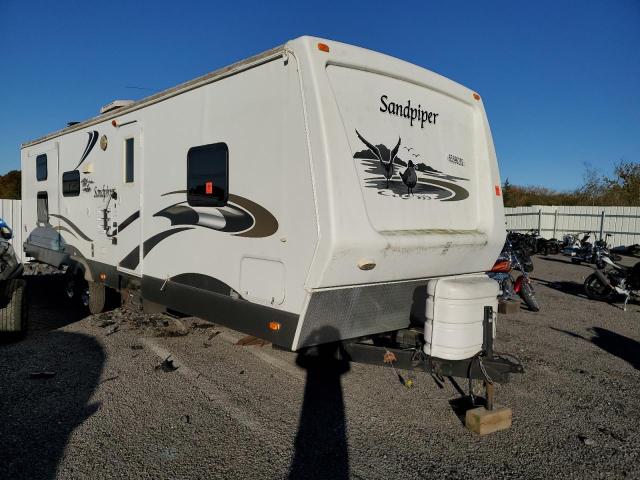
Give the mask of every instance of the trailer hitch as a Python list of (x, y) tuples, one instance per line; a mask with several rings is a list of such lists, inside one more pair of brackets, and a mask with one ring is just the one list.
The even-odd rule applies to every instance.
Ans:
[(357, 341), (349, 342), (343, 342), (343, 350), (351, 362), (384, 365), (385, 355), (394, 354), (394, 368), (408, 370), (421, 369), (430, 374), (435, 374), (444, 377), (448, 376), (501, 383), (508, 383), (510, 374), (524, 373), (524, 368), (521, 362), (513, 356), (494, 352), (493, 345), (493, 332), (495, 321), (493, 307), (485, 307), (483, 345), (481, 352), (471, 358), (462, 360), (451, 360), (432, 357), (425, 354), (421, 344), (413, 345), (379, 345)]
[(377, 365), (384, 365), (384, 356), (388, 353), (393, 353), (395, 357), (394, 364), (395, 368), (406, 370), (423, 369), (426, 373), (439, 375), (444, 377), (449, 376), (486, 380), (488, 375), (492, 382), (505, 383), (509, 382), (509, 374), (524, 373), (524, 367), (520, 362), (505, 355), (494, 354), (488, 357), (482, 353), (469, 359), (461, 360), (448, 360), (428, 356), (419, 350), (409, 350), (356, 342), (343, 343), (344, 350), (349, 361)]

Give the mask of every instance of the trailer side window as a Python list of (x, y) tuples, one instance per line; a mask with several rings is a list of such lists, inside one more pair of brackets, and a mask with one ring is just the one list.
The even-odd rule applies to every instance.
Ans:
[(226, 205), (228, 198), (228, 147), (224, 142), (190, 148), (187, 157), (187, 197), (189, 205), (219, 207)]
[(48, 175), (47, 168), (47, 154), (41, 154), (36, 157), (36, 175), (37, 181), (42, 181), (47, 180)]
[(48, 196), (47, 192), (37, 192), (37, 220), (38, 224), (46, 224), (49, 222), (48, 205)]
[(130, 183), (134, 182), (134, 138), (126, 138), (125, 141), (125, 183)]
[(63, 196), (67, 197), (70, 196), (79, 196), (80, 192), (80, 174), (78, 170), (64, 172), (62, 178), (62, 188)]

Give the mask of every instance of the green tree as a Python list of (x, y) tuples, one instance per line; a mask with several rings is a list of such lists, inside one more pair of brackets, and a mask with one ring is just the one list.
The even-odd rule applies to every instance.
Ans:
[(21, 172), (18, 170), (13, 170), (4, 175), (0, 175), (0, 199), (21, 199)]
[(504, 182), (502, 187), (503, 201), (505, 207), (510, 207), (514, 205), (512, 205), (513, 199), (513, 195), (512, 186), (507, 177)]

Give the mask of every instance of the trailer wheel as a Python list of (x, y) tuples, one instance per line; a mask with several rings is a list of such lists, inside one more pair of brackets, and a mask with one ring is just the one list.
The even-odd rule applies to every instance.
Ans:
[(91, 314), (97, 314), (103, 312), (105, 307), (106, 301), (106, 286), (102, 283), (88, 282), (88, 294), (87, 305)]
[(26, 334), (28, 317), (28, 309), (26, 293), (26, 284), (25, 280), (19, 279), (14, 279), (7, 282), (3, 289), (2, 294), (7, 303), (4, 307), (0, 309), (0, 331), (7, 332), (16, 332), (22, 335)]

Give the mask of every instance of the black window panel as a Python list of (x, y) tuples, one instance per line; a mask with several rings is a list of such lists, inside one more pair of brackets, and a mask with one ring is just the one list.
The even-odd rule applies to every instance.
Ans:
[(218, 207), (226, 205), (228, 198), (228, 148), (225, 142), (195, 147), (189, 150), (187, 157), (187, 197), (189, 205)]
[(42, 181), (47, 180), (48, 175), (47, 164), (47, 154), (41, 154), (36, 157), (36, 175), (37, 181)]
[(62, 178), (62, 188), (63, 196), (67, 197), (70, 196), (79, 196), (80, 192), (80, 174), (78, 170), (64, 172)]
[(129, 138), (125, 140), (125, 183), (130, 183), (134, 182), (134, 138)]
[(47, 192), (37, 192), (37, 220), (38, 224), (46, 224), (49, 222), (48, 205), (48, 196)]

